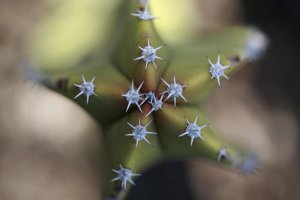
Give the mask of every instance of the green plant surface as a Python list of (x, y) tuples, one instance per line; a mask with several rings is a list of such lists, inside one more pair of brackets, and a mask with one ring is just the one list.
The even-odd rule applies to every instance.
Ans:
[[(195, 38), (191, 38), (184, 43), (176, 44), (171, 43), (157, 51), (157, 54), (166, 60), (156, 60), (157, 71), (150, 62), (147, 69), (144, 68), (145, 62), (132, 60), (142, 55), (141, 51), (137, 46), (145, 47), (148, 39), (144, 34), (150, 35), (151, 46), (157, 47), (165, 44), (155, 28), (155, 20), (144, 21), (129, 15), (142, 5), (138, 4), (136, 0), (126, 0), (121, 3), (113, 22), (111, 32), (101, 45), (96, 44), (90, 49), (80, 54), (74, 53), (80, 57), (75, 59), (70, 58), (71, 53), (65, 56), (73, 61), (63, 68), (58, 61), (49, 61), (42, 44), (44, 40), (49, 40), (39, 36), (35, 38), (33, 44), (32, 57), (38, 64), (44, 76), (43, 83), (53, 90), (60, 93), (76, 103), (95, 118), (103, 128), (103, 147), (105, 154), (103, 177), (104, 196), (116, 196), (120, 199), (125, 198), (127, 191), (116, 189), (120, 182), (109, 182), (116, 174), (110, 169), (118, 169), (120, 164), (136, 173), (142, 173), (150, 167), (167, 159), (179, 159), (196, 158), (206, 159), (229, 168), (242, 169), (248, 157), (244, 151), (234, 146), (228, 146), (226, 142), (215, 133), (213, 124), (211, 124), (206, 113), (206, 105), (213, 90), (219, 90), (223, 87), (218, 88), (216, 79), (210, 79), (208, 57), (214, 64), (221, 51), (221, 64), (232, 66), (226, 72), (226, 76), (231, 76), (244, 65), (247, 59), (247, 48), (249, 44), (249, 35), (253, 33), (253, 29), (246, 27), (234, 27), (203, 33)], [(172, 97), (165, 102), (162, 109), (144, 118), (151, 108), (150, 103), (142, 106), (143, 114), (133, 104), (126, 113), (127, 102), (125, 98), (120, 95), (127, 93), (133, 79), (136, 87), (144, 81), (140, 92), (145, 93), (153, 90), (157, 96), (165, 90), (166, 86), (162, 83), (161, 78), (171, 83), (175, 74), (178, 83), (186, 86), (182, 94), (189, 102), (177, 97), (177, 107), (174, 109)], [(148, 129), (159, 134), (146, 136), (151, 145), (143, 141), (139, 142), (136, 148), (134, 138), (125, 136), (132, 130), (127, 123), (137, 124), (140, 118), (143, 125), (153, 119)], [(194, 144), (190, 145), (190, 136), (178, 137), (186, 130), (186, 118), (193, 123), (197, 115), (199, 115), (197, 125), (210, 124), (201, 131), (205, 141), (195, 137)], [(79, 91), (73, 84), (82, 84), (81, 73), (88, 82), (95, 76), (95, 92), (98, 96), (91, 96), (88, 105), (83, 95), (73, 100)], [(219, 161), (217, 160), (220, 150), (225, 147), (227, 148), (228, 157)], [(83, 37), (97, 37), (92, 34)], [(227, 80), (221, 78), (221, 82)], [(60, 58), (58, 54), (56, 58)]]

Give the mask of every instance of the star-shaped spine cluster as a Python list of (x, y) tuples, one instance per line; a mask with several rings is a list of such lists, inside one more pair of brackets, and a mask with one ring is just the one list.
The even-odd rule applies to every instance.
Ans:
[(197, 124), (198, 116), (198, 114), (195, 119), (194, 123), (190, 123), (186, 118), (187, 124), (187, 126), (185, 132), (178, 136), (181, 137), (186, 135), (189, 136), (191, 138), (191, 142), (190, 144), (192, 147), (193, 142), (195, 138), (199, 138), (205, 141), (204, 137), (202, 135), (202, 129), (203, 129), (209, 125), (205, 124), (207, 125), (198, 126)]
[(151, 145), (151, 143), (147, 140), (146, 135), (149, 134), (158, 134), (154, 132), (150, 132), (146, 130), (146, 129), (152, 121), (151, 119), (145, 126), (141, 125), (140, 120), (139, 118), (139, 124), (135, 126), (134, 126), (128, 122), (126, 123), (132, 128), (132, 132), (130, 134), (126, 134), (126, 136), (132, 136), (136, 142), (136, 147), (137, 147), (139, 142), (143, 140), (147, 142), (147, 143)]
[(73, 85), (80, 89), (80, 92), (73, 98), (75, 99), (83, 94), (87, 97), (87, 105), (89, 101), (89, 97), (92, 95), (98, 96), (95, 93), (94, 89), (95, 87), (94, 83), (95, 77), (95, 75), (90, 82), (87, 82), (84, 77), (83, 74), (81, 74), (83, 83), (79, 85), (77, 84), (75, 84)]
[(177, 97), (181, 97), (185, 102), (188, 102), (185, 97), (184, 97), (182, 93), (183, 93), (183, 89), (188, 85), (182, 85), (176, 82), (176, 78), (174, 74), (173, 81), (174, 82), (170, 84), (165, 81), (165, 80), (161, 78), (161, 79), (167, 87), (166, 91), (163, 92), (162, 94), (163, 94), (167, 93), (168, 95), (166, 99), (164, 100), (168, 100), (171, 96), (173, 99), (174, 103), (174, 107), (176, 107), (176, 99)]
[(139, 101), (143, 99), (141, 96), (143, 95), (139, 93), (139, 92), (144, 82), (142, 82), (139, 86), (137, 90), (135, 90), (134, 83), (133, 79), (132, 82), (131, 87), (126, 94), (122, 94), (122, 95), (124, 98), (125, 96), (128, 103), (128, 107), (127, 105), (126, 112), (127, 112), (131, 104), (135, 104), (139, 109), (142, 113), (142, 110), (139, 104)]
[(145, 117), (149, 116), (153, 111), (157, 111), (162, 109), (163, 103), (163, 101), (162, 100), (164, 95), (161, 95), (160, 99), (156, 99), (155, 95), (153, 98), (149, 103), (151, 104), (152, 108)]
[(244, 160), (242, 164), (240, 166), (240, 171), (242, 174), (246, 174), (255, 173), (257, 171), (259, 171), (259, 161), (257, 156), (253, 154), (252, 155), (248, 155)]
[(136, 17), (140, 19), (141, 20), (146, 20), (144, 21), (149, 20), (155, 19), (158, 17), (153, 16), (150, 12), (148, 8), (148, 2), (144, 2), (146, 3), (142, 3), (144, 4), (144, 8), (142, 9), (138, 9), (136, 13), (131, 13), (131, 15)]
[(211, 75), (211, 79), (215, 78), (216, 80), (217, 78), (218, 85), (220, 88), (220, 79), (222, 76), (228, 80), (229, 80), (229, 78), (225, 73), (226, 70), (230, 68), (229, 66), (223, 66), (220, 61), (220, 52), (218, 55), (217, 61), (216, 63), (212, 63), (212, 61), (208, 58), (207, 58), (210, 65), (210, 67), (209, 71)]
[(149, 92), (144, 94), (145, 98), (144, 96), (144, 99), (140, 105), (143, 105), (147, 100), (150, 104), (152, 102), (155, 97), (155, 93), (151, 91)]
[(219, 161), (219, 162), (223, 159), (228, 159), (229, 158), (229, 154), (226, 147), (224, 147), (220, 149), (218, 154), (217, 161)]
[(126, 189), (126, 185), (127, 181), (131, 183), (132, 185), (136, 185), (135, 184), (132, 179), (132, 177), (137, 176), (141, 176), (141, 174), (137, 174), (133, 173), (130, 169), (126, 168), (123, 168), (121, 164), (119, 170), (112, 169), (112, 171), (118, 174), (117, 177), (111, 180), (113, 182), (119, 180), (121, 181), (121, 187), (124, 191)]
[(152, 63), (156, 70), (158, 69), (155, 63), (155, 60), (158, 59), (163, 60), (162, 58), (156, 55), (156, 51), (157, 51), (163, 47), (164, 46), (160, 46), (155, 48), (150, 45), (150, 40), (148, 36), (147, 41), (147, 46), (143, 47), (139, 46), (137, 47), (142, 51), (142, 55), (141, 56), (134, 59), (135, 60), (143, 60), (145, 63), (145, 70), (147, 69), (148, 63)]

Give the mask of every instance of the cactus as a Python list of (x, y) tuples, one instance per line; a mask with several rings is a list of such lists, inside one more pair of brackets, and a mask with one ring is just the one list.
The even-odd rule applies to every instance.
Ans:
[[(261, 51), (263, 47), (259, 45), (251, 45), (251, 38), (261, 34), (259, 31), (245, 27), (234, 27), (215, 32), (205, 34), (179, 45), (165, 45), (154, 26), (156, 18), (151, 13), (148, 1), (124, 0), (121, 4), (115, 25), (107, 45), (90, 53), (90, 57), (76, 65), (64, 68), (59, 68), (48, 65), (41, 65), (39, 70), (31, 72), (39, 75), (39, 81), (54, 91), (58, 92), (76, 103), (97, 120), (103, 129), (103, 146), (105, 159), (103, 163), (103, 189), (105, 197), (125, 198), (130, 185), (134, 185), (134, 179), (142, 174), (147, 169), (157, 163), (167, 159), (203, 158), (229, 168), (237, 169), (245, 173), (253, 171), (257, 164), (257, 160), (238, 147), (228, 144), (214, 132), (213, 126), (207, 117), (205, 107), (211, 92), (216, 88), (222, 89), (222, 81), (226, 81), (230, 76)], [(127, 181), (131, 183), (126, 185)]]

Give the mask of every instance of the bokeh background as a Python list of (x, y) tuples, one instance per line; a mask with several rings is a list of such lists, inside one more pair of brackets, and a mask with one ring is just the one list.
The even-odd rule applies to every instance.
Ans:
[[(137, 185), (130, 193), (128, 199), (132, 200), (139, 199), (176, 199), (180, 200), (207, 199), (220, 200), (263, 199), (300, 199), (299, 129), (300, 109), (300, 68), (299, 64), (300, 4), (297, 0), (280, 0), (184, 0), (153, 0), (153, 13), (163, 18), (157, 21), (157, 25), (166, 43), (179, 43), (208, 29), (218, 30), (223, 27), (243, 24), (258, 27), (268, 36), (269, 45), (260, 60), (250, 63), (232, 77), (230, 81), (222, 82), (222, 90), (215, 90), (211, 97), (208, 109), (211, 122), (220, 135), (252, 152), (257, 153), (261, 161), (260, 169), (253, 175), (245, 176), (216, 166), (204, 160), (192, 161), (170, 161), (163, 163), (147, 172), (137, 181)], [(62, 200), (101, 199), (101, 175), (99, 171), (101, 164), (101, 129), (92, 118), (72, 102), (25, 78), (28, 65), (40, 64), (58, 67), (69, 67), (77, 63), (103, 44), (109, 31), (110, 19), (113, 15), (117, 4), (122, 0), (0, 0), (0, 186), (0, 200), (23, 200), (48, 199)]]

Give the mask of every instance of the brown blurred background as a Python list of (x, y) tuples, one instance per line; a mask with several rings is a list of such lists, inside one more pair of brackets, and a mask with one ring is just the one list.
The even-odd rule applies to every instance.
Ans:
[[(137, 185), (131, 192), (128, 199), (220, 199), (224, 200), (259, 199), (300, 199), (299, 145), (300, 93), (299, 39), (300, 4), (295, 0), (290, 1), (278, 0), (252, 1), (240, 0), (195, 0), (198, 10), (195, 22), (195, 29), (213, 28), (237, 24), (252, 24), (263, 30), (269, 38), (270, 44), (265, 56), (260, 60), (250, 64), (232, 77), (230, 81), (222, 83), (222, 90), (216, 90), (212, 96), (208, 110), (211, 118), (211, 122), (221, 135), (233, 143), (237, 143), (252, 152), (257, 153), (261, 161), (260, 169), (256, 174), (245, 177), (234, 172), (219, 168), (205, 161), (168, 162), (160, 165), (146, 173), (142, 178), (137, 181)], [(100, 199), (101, 187), (99, 170), (101, 157), (101, 129), (91, 117), (67, 99), (23, 78), (22, 71), (27, 54), (28, 36), (41, 17), (52, 10), (43, 1), (33, 0), (0, 0), (0, 111), (0, 200), (19, 200), (52, 199), (59, 200)]]
[(88, 115), (76, 106), (62, 97), (34, 83), (24, 80), (22, 73), (22, 63), (26, 54), (26, 39), (32, 28), (37, 22), (39, 18), (47, 10), (44, 6), (42, 1), (34, 0), (18, 1), (0, 0), (0, 82), (1, 88), (0, 103), (0, 200), (7, 200), (63, 200), (100, 199), (101, 192), (99, 171), (100, 147), (99, 128)]

